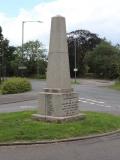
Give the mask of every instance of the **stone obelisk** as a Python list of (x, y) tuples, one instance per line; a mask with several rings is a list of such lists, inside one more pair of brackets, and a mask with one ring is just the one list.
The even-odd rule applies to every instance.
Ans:
[(50, 40), (49, 47), (48, 63), (47, 74), (47, 86), (48, 87), (44, 88), (44, 92), (40, 93), (39, 108), (39, 114), (36, 114), (32, 116), (38, 120), (57, 121), (69, 120), (74, 119), (83, 118), (84, 115), (80, 114), (78, 108), (78, 97), (77, 93), (75, 93), (71, 87), (71, 84), (69, 67), (68, 50), (66, 32), (66, 27), (65, 18), (61, 16), (54, 16), (56, 17), (52, 17), (51, 26)]

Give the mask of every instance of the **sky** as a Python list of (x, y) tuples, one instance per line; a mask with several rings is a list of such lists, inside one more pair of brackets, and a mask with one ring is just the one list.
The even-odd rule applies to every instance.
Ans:
[(58, 15), (64, 16), (66, 19), (66, 27), (67, 33), (79, 29), (85, 29), (90, 31), (90, 32), (98, 34), (100, 38), (105, 38), (110, 41), (114, 44), (120, 43), (120, 1), (118, 0), (63, 0), (0, 0), (0, 25), (2, 28), (4, 37), (10, 41), (10, 45), (14, 45), (16, 46), (21, 45), (22, 37), (22, 21), (41, 21), (44, 23), (32, 22), (26, 22), (24, 25), (24, 42), (31, 40), (37, 40), (41, 41), (48, 49), (49, 43), (50, 28), (51, 22), (51, 17)]

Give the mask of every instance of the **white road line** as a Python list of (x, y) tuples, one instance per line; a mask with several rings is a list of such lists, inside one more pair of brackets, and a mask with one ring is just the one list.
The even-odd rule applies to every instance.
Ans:
[(105, 102), (93, 100), (94, 99), (83, 98), (79, 98), (80, 103), (81, 102), (90, 104), (99, 106), (109, 108), (113, 107), (109, 105), (105, 105)]
[(96, 104), (97, 105), (103, 107), (109, 108), (113, 106), (108, 105)]
[(80, 101), (84, 103), (88, 103), (89, 102), (85, 101), (79, 99), (78, 101)]
[(85, 101), (79, 99), (78, 101), (80, 101), (84, 103), (94, 104), (96, 103)]
[(93, 104), (94, 104), (96, 103), (90, 102), (88, 103)]
[(84, 100), (85, 100), (97, 103), (104, 104), (106, 102), (94, 100), (93, 99), (83, 98), (79, 97), (79, 99)]
[(105, 107), (105, 105), (99, 104), (97, 104), (98, 106)]
[(22, 109), (33, 108), (33, 106), (18, 106)]
[(108, 108), (113, 107), (111, 106), (104, 106)]

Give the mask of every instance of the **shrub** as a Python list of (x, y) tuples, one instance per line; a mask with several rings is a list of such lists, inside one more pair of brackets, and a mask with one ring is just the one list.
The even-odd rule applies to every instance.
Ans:
[(32, 90), (31, 89), (31, 85), (29, 81), (25, 78), (11, 78), (3, 82), (2, 86), (1, 87), (1, 93), (4, 94), (9, 94), (20, 93), (28, 91)]
[(30, 76), (30, 78), (35, 79), (46, 79), (46, 75), (42, 75), (38, 74), (40, 75), (34, 74)]

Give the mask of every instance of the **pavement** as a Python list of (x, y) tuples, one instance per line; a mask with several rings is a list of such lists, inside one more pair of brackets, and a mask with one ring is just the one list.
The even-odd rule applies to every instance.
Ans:
[(72, 142), (65, 142), (49, 144), (38, 144), (34, 145), (10, 146), (0, 146), (0, 160), (120, 160), (120, 133), (116, 133), (118, 134), (108, 136), (106, 137), (102, 137), (84, 140), (80, 140)]
[[(34, 100), (38, 99), (39, 95), (39, 92), (42, 91), (43, 87), (44, 89), (46, 85), (46, 81), (32, 80), (30, 80), (32, 84), (32, 89), (33, 87), (32, 91), (23, 93), (15, 94), (0, 95), (0, 105), (5, 104), (20, 102)], [(101, 80), (83, 79), (79, 79), (81, 85), (99, 86), (108, 86), (114, 83), (113, 81)]]
[(20, 102), (26, 101), (33, 100), (37, 99), (39, 95), (39, 92), (32, 91), (30, 92), (23, 93), (17, 94), (12, 94), (4, 95), (0, 95), (0, 105), (5, 104), (15, 103)]
[(38, 99), (39, 95), (39, 92), (42, 91), (43, 87), (44, 89), (46, 85), (46, 81), (36, 80), (30, 80), (30, 81), (32, 85), (32, 91), (23, 93), (14, 94), (0, 95), (0, 105), (5, 104), (15, 103), (20, 102), (34, 100)]
[[(90, 139), (79, 140), (75, 141), (47, 144), (22, 145), (20, 146), (0, 146), (0, 160), (56, 160), (62, 160), (60, 159), (67, 160), (120, 160), (120, 132), (112, 135), (99, 137)], [(85, 110), (96, 111), (108, 112), (113, 113), (120, 114), (120, 91), (111, 90), (107, 87), (115, 82), (109, 81), (96, 80), (92, 80), (80, 79), (80, 85), (73, 85), (74, 89), (79, 94), (80, 110), (85, 111)], [(16, 111), (17, 110), (25, 109), (31, 106), (37, 106), (37, 100), (39, 97), (39, 93), (46, 85), (46, 81), (31, 80), (33, 91), (19, 94), (7, 95), (0, 95), (0, 107), (2, 112)]]
[[(80, 83), (81, 84), (74, 84), (73, 83), (72, 88), (74, 88), (75, 92), (77, 92), (79, 96), (79, 105), (80, 111), (92, 111), (109, 112), (115, 114), (119, 114), (120, 116), (120, 103), (119, 99), (120, 95), (120, 91), (113, 90), (107, 87), (110, 85), (114, 83), (114, 81), (101, 80), (95, 79), (79, 79)], [(0, 96), (0, 111), (1, 113), (6, 112), (11, 112), (22, 111), (28, 109), (34, 109), (38, 108), (38, 104), (39, 94), (46, 86), (46, 81), (36, 80), (30, 80), (32, 85), (32, 91), (24, 93), (17, 94), (1, 95)]]

